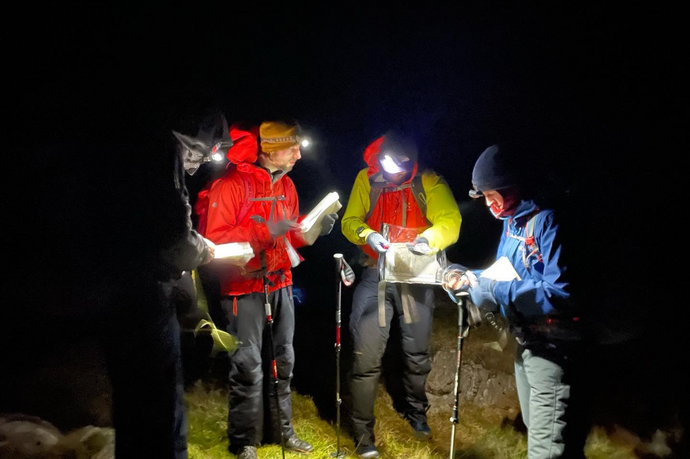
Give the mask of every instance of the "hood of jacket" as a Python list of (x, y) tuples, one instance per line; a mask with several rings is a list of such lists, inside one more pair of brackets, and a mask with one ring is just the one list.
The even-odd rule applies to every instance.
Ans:
[(234, 124), (229, 128), (230, 137), (233, 143), (226, 154), (226, 158), (232, 163), (238, 165), (242, 163), (254, 163), (258, 158), (259, 142), (258, 144), (259, 128), (256, 126), (247, 128)]
[[(379, 156), (381, 148), (386, 136), (381, 136), (368, 145), (364, 151), (363, 158), (368, 167), (367, 176), (371, 178), (373, 175), (378, 174), (376, 181), (385, 180), (379, 161)], [(416, 161), (410, 176), (404, 183), (410, 182), (416, 174), (418, 170), (418, 165)]]

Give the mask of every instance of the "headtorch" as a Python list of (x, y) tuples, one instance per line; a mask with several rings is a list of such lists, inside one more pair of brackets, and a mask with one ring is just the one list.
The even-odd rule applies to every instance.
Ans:
[(476, 185), (474, 185), (472, 190), (469, 191), (469, 196), (474, 199), (484, 197), (484, 195), (482, 191), (478, 189)]
[(403, 172), (408, 172), (412, 169), (414, 162), (405, 156), (399, 156), (393, 153), (384, 152), (379, 155), (379, 161), (383, 170), (389, 174), (397, 174)]
[(184, 135), (173, 130), (173, 133), (180, 143), (182, 148), (181, 155), (186, 172), (192, 175), (197, 171), (202, 164), (212, 161), (221, 161), (224, 156), (222, 152), (228, 150), (232, 145), (232, 141), (228, 139), (217, 142), (212, 146), (201, 140)]

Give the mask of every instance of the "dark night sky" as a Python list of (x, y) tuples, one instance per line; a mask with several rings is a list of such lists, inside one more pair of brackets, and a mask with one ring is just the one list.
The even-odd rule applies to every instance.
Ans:
[[(639, 293), (628, 285), (641, 271), (673, 259), (672, 224), (667, 224), (672, 199), (666, 199), (679, 184), (666, 172), (679, 169), (681, 123), (681, 25), (675, 12), (660, 1), (637, 4), (589, 2), (471, 2), (444, 8), (339, 4), (207, 7), (198, 4), (161, 8), (147, 5), (135, 10), (44, 9), (8, 41), (16, 64), (8, 85), (17, 102), (22, 143), (31, 145), (32, 162), (15, 162), (26, 189), (11, 189), (20, 217), (10, 219), (29, 240), (50, 241), (58, 260), (64, 252), (85, 254), (119, 239), (123, 246), (139, 237), (136, 210), (146, 213), (146, 201), (165, 152), (161, 138), (173, 129), (192, 134), (203, 110), (218, 107), (231, 122), (287, 115), (298, 119), (317, 142), (291, 174), (299, 188), (302, 207), (308, 209), (329, 190), (339, 191), (345, 203), (366, 145), (394, 125), (411, 129), (418, 141), (423, 162), (445, 175), (466, 216), (459, 243), (450, 251), (455, 260), (476, 266), (489, 256), (495, 234), (483, 229), (498, 227), (468, 196), (472, 165), (483, 149), (500, 139), (519, 139), (527, 145), (525, 162), (571, 213), (573, 240), (585, 268), (607, 273), (600, 289), (621, 305), (640, 304)], [(328, 259), (332, 251), (355, 251), (340, 234), (305, 251), (313, 259)], [(193, 195), (213, 171), (208, 167), (187, 181)], [(669, 287), (648, 292), (675, 303)]]
[[(198, 114), (208, 107), (220, 107), (230, 122), (286, 115), (298, 119), (317, 142), (292, 172), (305, 210), (333, 188), (346, 200), (367, 144), (396, 124), (414, 131), (423, 161), (444, 175), (467, 215), (458, 245), (451, 253), (457, 262), (478, 263), (486, 258), (493, 234), (482, 229), (496, 224), (467, 199), (473, 162), (484, 149), (499, 139), (519, 138), (529, 146), (529, 161), (542, 179), (566, 198), (582, 265), (608, 277), (592, 291), (595, 302), (613, 303), (615, 310), (644, 324), (685, 326), (675, 315), (683, 310), (664, 264), (678, 257), (669, 208), (686, 202), (673, 193), (681, 184), (666, 173), (680, 170), (682, 89), (681, 66), (685, 57), (682, 16), (662, 2), (509, 2), (462, 1), (452, 8), (424, 5), (385, 7), (365, 2), (239, 6), (234, 1), (213, 9), (199, 3), (172, 8), (146, 4), (125, 12), (98, 5), (99, 11), (61, 5), (59, 12), (47, 8), (14, 18), (17, 32), (9, 37), (10, 83), (12, 120), (20, 119), (20, 148), (13, 158), (33, 158), (16, 162), (11, 175), (25, 186), (8, 190), (13, 206), (6, 209), (11, 232), (30, 242), (29, 255), (20, 257), (14, 276), (31, 287), (44, 284), (67, 254), (83, 253), (107, 239), (141, 232), (134, 217), (139, 203), (146, 209), (146, 185), (164, 153), (155, 139), (173, 129), (191, 133)], [(335, 251), (355, 252), (340, 234), (304, 251), (308, 260), (295, 279), (319, 272)], [(189, 179), (190, 190), (196, 191), (210, 169)], [(678, 338), (675, 327), (664, 338)], [(666, 321), (659, 309), (675, 318)]]

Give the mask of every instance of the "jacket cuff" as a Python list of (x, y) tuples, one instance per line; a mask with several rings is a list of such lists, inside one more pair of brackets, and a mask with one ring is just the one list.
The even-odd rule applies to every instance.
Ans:
[(359, 236), (362, 242), (362, 245), (366, 244), (366, 240), (369, 235), (376, 232), (376, 231), (370, 228), (367, 228), (362, 231)]

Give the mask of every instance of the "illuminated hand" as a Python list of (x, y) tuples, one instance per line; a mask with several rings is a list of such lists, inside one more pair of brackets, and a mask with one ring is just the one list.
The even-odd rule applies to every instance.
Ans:
[(447, 292), (449, 296), (454, 302), (459, 303), (460, 301), (460, 297), (469, 295), (468, 290), (478, 283), (476, 275), (465, 267), (459, 264), (451, 264), (443, 271), (441, 283), (443, 289)]
[(381, 234), (377, 232), (373, 232), (368, 235), (366, 239), (367, 244), (374, 250), (378, 253), (385, 253), (390, 247), (390, 242), (384, 238)]
[[(443, 288), (450, 293), (461, 290), (467, 290), (470, 282), (470, 276), (477, 278), (465, 266), (458, 264), (452, 264), (446, 267), (442, 275), (441, 283)], [(471, 273), (468, 276), (467, 273)]]
[(430, 247), (426, 238), (422, 237), (416, 237), (413, 243), (407, 244), (409, 251), (416, 255), (428, 255), (435, 251)]

